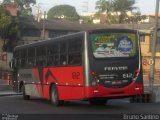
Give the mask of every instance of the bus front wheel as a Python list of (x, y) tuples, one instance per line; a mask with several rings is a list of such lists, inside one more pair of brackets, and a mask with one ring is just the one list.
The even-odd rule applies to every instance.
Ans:
[(23, 98), (25, 100), (29, 100), (30, 98), (30, 96), (28, 95), (26, 95), (25, 85), (22, 86)]
[(51, 87), (50, 96), (51, 103), (56, 106), (62, 106), (64, 102), (63, 100), (59, 100), (58, 90), (56, 85), (52, 85)]

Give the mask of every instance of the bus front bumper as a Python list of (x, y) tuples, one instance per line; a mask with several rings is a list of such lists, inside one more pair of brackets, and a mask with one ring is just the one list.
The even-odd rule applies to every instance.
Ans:
[(93, 86), (91, 86), (87, 87), (85, 91), (86, 91), (86, 98), (96, 98), (101, 97), (108, 98), (123, 97), (138, 95), (144, 94), (143, 93), (143, 84), (133, 83), (128, 86), (121, 88), (108, 88), (101, 85)]

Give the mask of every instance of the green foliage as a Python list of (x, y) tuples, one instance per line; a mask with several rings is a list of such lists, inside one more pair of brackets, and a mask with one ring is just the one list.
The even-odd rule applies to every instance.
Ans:
[(32, 4), (36, 4), (36, 0), (14, 0), (17, 5), (18, 5), (19, 9), (19, 13), (24, 16), (31, 16), (32, 14), (32, 9), (30, 5)]
[(4, 2), (7, 2), (12, 3), (10, 2), (14, 3), (13, 2), (18, 5), (18, 11), (20, 15), (27, 16), (31, 16), (32, 14), (32, 9), (30, 5), (32, 4), (36, 4), (36, 0), (4, 0)]
[[(11, 17), (7, 11), (5, 10), (4, 9), (1, 5), (0, 7), (0, 30), (2, 30), (8, 26), (11, 22)], [(4, 31), (0, 31), (0, 35), (2, 32)]]
[(61, 19), (74, 20), (78, 20), (79, 19), (79, 15), (77, 14), (76, 10), (73, 6), (67, 5), (57, 5), (59, 6), (52, 7), (48, 12), (48, 19)]
[(112, 20), (111, 16), (112, 18), (111, 14), (114, 10), (112, 9), (114, 9), (112, 0), (100, 0), (96, 2), (96, 9), (98, 10), (97, 15), (100, 15), (102, 13), (106, 13), (108, 19), (109, 25), (110, 23), (111, 22), (112, 22), (111, 18)]
[(111, 0), (100, 0), (96, 2), (96, 9), (99, 10), (97, 11), (101, 13), (105, 12), (109, 14), (109, 13), (113, 11), (113, 5)]
[(119, 23), (123, 23), (124, 22), (126, 17), (127, 17), (127, 14), (125, 14), (129, 11), (132, 11), (138, 8), (136, 7), (134, 7), (135, 1), (136, 0), (114, 0), (114, 8), (115, 12), (119, 12), (120, 13), (119, 18)]
[(141, 14), (137, 12), (136, 14), (135, 12), (133, 16), (129, 16), (126, 20), (127, 23), (137, 23), (141, 21), (142, 20), (144, 20), (148, 17), (145, 15), (141, 15)]
[(0, 37), (2, 38), (3, 42), (3, 50), (6, 51), (11, 51), (13, 49), (13, 45), (17, 38), (18, 34), (18, 21), (17, 19), (12, 17), (1, 5), (0, 8)]
[[(98, 11), (98, 13), (104, 13), (104, 12), (106, 13), (108, 18), (111, 24), (112, 23), (126, 23), (126, 18), (128, 18), (127, 12), (130, 11), (132, 11), (138, 8), (136, 7), (134, 7), (135, 1), (136, 0), (100, 0), (96, 2), (96, 8)], [(115, 15), (112, 15), (113, 14)]]

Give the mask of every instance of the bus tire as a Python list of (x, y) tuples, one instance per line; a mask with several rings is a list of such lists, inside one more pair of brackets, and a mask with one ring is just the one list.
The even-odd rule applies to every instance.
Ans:
[(89, 102), (91, 105), (105, 105), (107, 103), (107, 99), (90, 99)]
[(24, 83), (21, 81), (19, 85), (19, 90), (18, 88), (19, 91), (17, 92), (23, 92), (23, 87)]
[(51, 103), (55, 106), (61, 106), (65, 103), (64, 102), (63, 100), (59, 100), (58, 90), (56, 85), (52, 85), (51, 87), (50, 96)]
[(134, 103), (135, 101), (135, 97), (134, 96), (129, 98), (130, 103)]
[(23, 98), (25, 100), (29, 100), (30, 98), (29, 94), (28, 96), (27, 94), (26, 96), (25, 85), (22, 86)]

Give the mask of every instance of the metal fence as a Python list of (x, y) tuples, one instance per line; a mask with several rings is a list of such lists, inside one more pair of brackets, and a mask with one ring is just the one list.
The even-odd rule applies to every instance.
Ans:
[(1, 84), (6, 85), (11, 85), (11, 76), (12, 76), (11, 72), (5, 71), (0, 71), (0, 84), (3, 85)]

